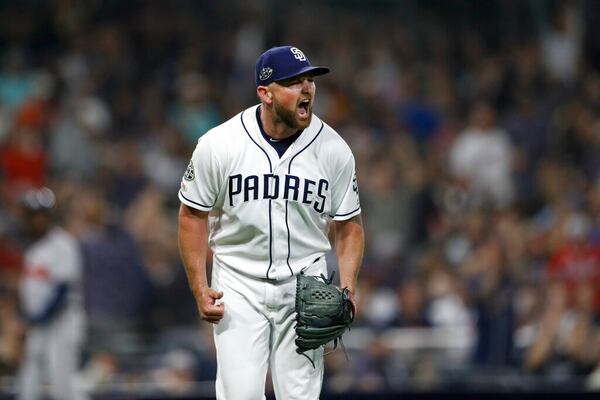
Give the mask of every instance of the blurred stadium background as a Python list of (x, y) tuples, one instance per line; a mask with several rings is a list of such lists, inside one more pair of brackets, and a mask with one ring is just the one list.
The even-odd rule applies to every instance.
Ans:
[(360, 315), (346, 340), (350, 361), (339, 351), (327, 356), (323, 398), (382, 398), (398, 394), (588, 392), (600, 389), (600, 1), (531, 0), (420, 0), (236, 1), (2, 0), (0, 8), (0, 398), (12, 398), (25, 327), (18, 318), (16, 293), (22, 254), (15, 209), (19, 195), (25, 187), (47, 185), (57, 192), (63, 224), (79, 238), (85, 257), (85, 304), (89, 322), (80, 382), (98, 399), (129, 398), (211, 398), (215, 368), (210, 325), (199, 322), (179, 258), (175, 239), (178, 186), (198, 136), (256, 101), (252, 72), (256, 57), (269, 46), (290, 43), (306, 51), (313, 62), (331, 66), (334, 72), (318, 81), (316, 112), (347, 139), (356, 156), (367, 242), (359, 289)]

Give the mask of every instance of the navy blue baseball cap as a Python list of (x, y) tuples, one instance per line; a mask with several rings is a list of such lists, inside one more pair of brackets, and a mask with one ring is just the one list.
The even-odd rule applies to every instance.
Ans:
[(320, 66), (313, 66), (303, 52), (297, 48), (292, 46), (282, 46), (271, 48), (262, 54), (257, 60), (255, 70), (255, 80), (257, 86), (265, 86), (273, 82), (291, 78), (302, 74), (309, 73), (314, 76), (322, 75), (331, 71), (328, 67)]

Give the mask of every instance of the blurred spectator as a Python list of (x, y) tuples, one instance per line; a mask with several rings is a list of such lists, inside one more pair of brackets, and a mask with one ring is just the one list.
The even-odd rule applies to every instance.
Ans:
[(0, 212), (0, 375), (14, 375), (17, 370), (22, 354), (23, 325), (19, 316), (18, 291), (23, 263), (23, 257), (21, 249), (17, 242), (10, 234), (9, 221), (3, 219)]
[(361, 199), (365, 212), (365, 221), (367, 244), (367, 259), (372, 260), (386, 270), (377, 271), (383, 274), (398, 272), (394, 270), (410, 239), (412, 201), (414, 196), (412, 188), (402, 182), (397, 161), (388, 156), (383, 156), (371, 163), (367, 175), (371, 177), (365, 184), (367, 190), (362, 193)]
[[(402, 97), (398, 110), (399, 119), (407, 126), (409, 130), (418, 142), (425, 142), (432, 136), (437, 133), (440, 127), (442, 117), (439, 111), (431, 102), (433, 98), (426, 97), (420, 92), (424, 91), (417, 84), (422, 81), (413, 71), (408, 71), (402, 76), (400, 94)], [(390, 79), (385, 82), (386, 87), (394, 83), (394, 79)]]
[(17, 298), (14, 293), (7, 292), (5, 288), (0, 288), (0, 376), (14, 376), (17, 372), (23, 356), (23, 341), (25, 329), (20, 317), (18, 310), (18, 303)]
[(80, 187), (74, 202), (77, 206), (73, 208), (68, 218), (69, 227), (75, 234), (81, 243), (84, 263), (84, 297), (90, 325), (90, 345), (95, 350), (114, 350), (115, 346), (119, 347), (120, 334), (127, 333), (130, 329), (134, 334), (144, 320), (149, 291), (148, 279), (139, 251), (138, 245), (120, 223), (115, 221), (108, 204), (102, 193), (90, 188)]
[(176, 192), (179, 188), (181, 171), (186, 169), (189, 159), (189, 155), (185, 149), (184, 142), (184, 138), (177, 132), (167, 126), (163, 126), (147, 138), (141, 146), (142, 158), (144, 173), (154, 185), (166, 195)]
[(463, 271), (471, 296), (476, 314), (475, 319), (476, 335), (477, 339), (473, 355), (475, 364), (484, 366), (501, 367), (510, 365), (514, 362), (513, 358), (514, 352), (513, 333), (516, 327), (516, 319), (513, 301), (513, 297), (515, 293), (515, 283), (507, 263), (506, 252), (497, 237), (490, 236), (479, 246), (465, 266)]
[(31, 186), (36, 187), (41, 186), (46, 183), (48, 171), (48, 156), (43, 144), (43, 139), (39, 132), (22, 127), (15, 127), (9, 134), (5, 143), (0, 143), (0, 178), (3, 182), (4, 189), (10, 196), (21, 192), (26, 188)]
[(433, 326), (452, 327), (464, 327), (469, 329), (473, 328), (472, 315), (466, 304), (466, 294), (458, 277), (453, 275), (446, 270), (439, 270), (428, 279), (427, 296), (430, 300), (427, 318)]
[(592, 246), (600, 246), (600, 180), (597, 180), (588, 190), (586, 198), (590, 213), (590, 220), (591, 226), (590, 239)]
[(541, 311), (538, 322), (530, 327), (524, 342), (526, 351), (523, 356), (523, 364), (528, 369), (548, 377), (552, 383), (566, 383), (576, 376), (582, 376), (592, 371), (597, 355), (594, 347), (595, 341), (596, 329), (593, 324), (593, 298), (589, 287), (581, 287), (577, 292), (576, 302), (570, 306), (565, 286), (559, 282), (555, 282), (548, 285), (545, 301), (546, 306)]
[(427, 310), (428, 305), (427, 303), (426, 290), (421, 279), (417, 278), (410, 278), (399, 284), (397, 292), (399, 301), (398, 302), (399, 311), (396, 318), (392, 323), (393, 326), (404, 327), (424, 327), (431, 326), (429, 319), (429, 314)]
[(14, 236), (15, 232), (11, 230), (10, 222), (2, 218), (1, 212), (0, 215), (0, 290), (3, 294), (10, 295), (15, 295), (17, 292), (20, 275), (22, 271), (23, 259), (22, 250)]
[(588, 216), (583, 213), (571, 213), (566, 219), (562, 227), (562, 240), (550, 257), (547, 271), (550, 280), (557, 281), (566, 286), (567, 290), (567, 305), (572, 306), (581, 290), (589, 292), (592, 298), (592, 302), (595, 306), (595, 312), (600, 315), (600, 247), (594, 245), (590, 242), (591, 222)]
[(524, 93), (518, 95), (513, 109), (507, 113), (502, 125), (509, 135), (514, 144), (515, 162), (515, 178), (516, 200), (527, 212), (538, 206), (539, 201), (539, 195), (535, 190), (535, 174), (538, 163), (548, 147), (550, 139), (549, 131), (551, 126), (547, 116), (551, 109), (544, 101), (539, 101), (531, 94)]
[(59, 113), (59, 117), (56, 124), (51, 129), (51, 134), (49, 142), (49, 147), (53, 170), (57, 175), (74, 177), (82, 180), (93, 178), (98, 167), (100, 154), (98, 147), (100, 139), (106, 132), (110, 123), (110, 116), (104, 103), (98, 98), (89, 97), (87, 98), (78, 98), (71, 101), (66, 101)]
[(2, 59), (2, 64), (0, 70), (0, 102), (12, 110), (18, 109), (28, 98), (31, 94), (34, 86), (35, 74), (29, 67), (27, 57), (27, 50), (23, 47), (14, 47), (4, 52)]
[(193, 393), (196, 379), (197, 360), (193, 352), (180, 349), (173, 350), (164, 355), (164, 360), (160, 363), (161, 367), (152, 373), (152, 378), (161, 386), (161, 390), (166, 393), (178, 395), (184, 395)]
[(142, 261), (148, 281), (149, 286), (146, 321), (147, 327), (159, 331), (165, 331), (172, 327), (190, 325), (198, 321), (197, 305), (189, 290), (185, 270), (179, 260), (177, 242), (173, 239), (176, 235), (175, 227), (170, 222), (165, 196), (155, 187), (149, 185), (145, 188), (124, 213), (124, 223), (127, 230), (139, 245)]
[(600, 140), (598, 136), (599, 129), (597, 113), (590, 106), (578, 101), (574, 101), (564, 107), (562, 111), (564, 120), (564, 125), (560, 135), (558, 144), (561, 150), (559, 157), (574, 166), (590, 180), (594, 180), (600, 177)]
[(514, 199), (514, 187), (512, 174), (513, 162), (512, 147), (507, 133), (497, 126), (495, 112), (489, 103), (480, 102), (474, 105), (470, 117), (470, 125), (456, 140), (450, 151), (449, 158), (450, 167), (454, 174), (465, 181), (470, 191), (484, 204), (490, 203), (497, 207), (507, 207)]
[[(580, 4), (573, 2), (566, 2), (561, 4), (551, 15), (538, 16), (538, 21), (541, 31), (541, 47), (544, 63), (551, 77), (564, 84), (572, 83), (575, 78), (581, 57), (581, 51), (583, 35), (582, 22), (582, 10)], [(541, 3), (532, 2), (531, 4), (538, 13), (543, 13), (547, 11), (544, 7), (540, 7)]]
[(145, 175), (142, 157), (137, 142), (130, 138), (125, 138), (114, 143), (109, 147), (105, 147), (102, 155), (106, 174), (102, 178), (106, 192), (106, 200), (113, 204), (119, 210), (123, 210), (128, 207), (131, 203), (143, 190), (147, 183), (149, 178)]
[(200, 137), (210, 129), (217, 125), (220, 117), (215, 108), (210, 102), (209, 91), (209, 84), (204, 77), (196, 73), (184, 73), (176, 82), (176, 91), (178, 96), (178, 100), (174, 105), (171, 113), (174, 124), (180, 129), (187, 141), (194, 144)]

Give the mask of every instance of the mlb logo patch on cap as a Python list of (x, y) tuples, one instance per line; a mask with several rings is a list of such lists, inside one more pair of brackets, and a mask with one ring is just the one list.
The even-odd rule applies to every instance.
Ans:
[(309, 73), (315, 76), (322, 75), (331, 71), (328, 67), (318, 66), (313, 66), (303, 52), (298, 48), (291, 46), (280, 46), (271, 48), (262, 54), (257, 60), (255, 70), (256, 74), (255, 79), (257, 86), (265, 86), (273, 82), (286, 79), (303, 74)]
[(259, 77), (260, 81), (264, 81), (270, 78), (273, 72), (273, 69), (269, 67), (266, 67), (262, 68), (259, 74)]

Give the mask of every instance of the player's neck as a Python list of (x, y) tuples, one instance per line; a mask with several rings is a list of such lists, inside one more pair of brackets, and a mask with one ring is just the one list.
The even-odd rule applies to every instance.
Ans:
[(275, 118), (264, 106), (261, 106), (260, 117), (262, 124), (263, 131), (270, 137), (278, 140), (285, 139), (292, 136), (298, 132), (298, 129), (290, 127), (282, 121)]

